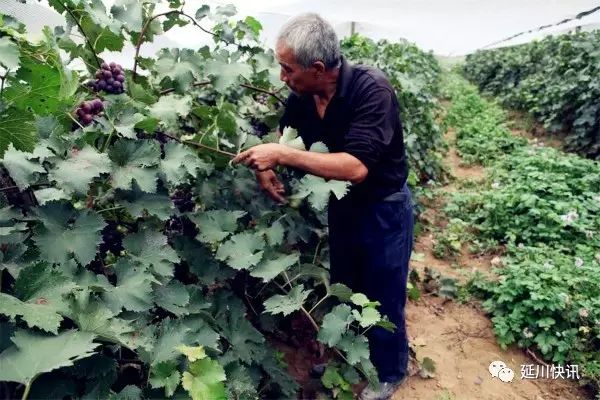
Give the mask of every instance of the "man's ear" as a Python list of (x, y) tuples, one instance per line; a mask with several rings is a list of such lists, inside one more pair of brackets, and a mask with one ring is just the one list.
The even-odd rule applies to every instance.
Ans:
[(326, 68), (323, 62), (321, 61), (315, 61), (312, 66), (315, 68), (317, 74), (320, 75), (324, 73), (326, 69)]

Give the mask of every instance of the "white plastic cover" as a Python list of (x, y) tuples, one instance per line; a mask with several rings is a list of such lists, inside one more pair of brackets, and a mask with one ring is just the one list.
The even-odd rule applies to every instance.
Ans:
[[(584, 29), (600, 29), (600, 10), (580, 19), (549, 28), (518, 36), (508, 41), (503, 40), (516, 34), (575, 17), (578, 13), (600, 7), (600, 0), (359, 0), (209, 0), (187, 0), (185, 8), (192, 16), (202, 4), (216, 5), (234, 3), (242, 16), (253, 15), (264, 25), (263, 38), (266, 45), (273, 46), (278, 30), (287, 19), (302, 12), (317, 12), (332, 23), (341, 37), (347, 36), (352, 30), (374, 39), (384, 38), (394, 40), (405, 38), (428, 50), (433, 50), (437, 55), (454, 56), (467, 54), (481, 48), (488, 48), (523, 43), (554, 33), (561, 32), (583, 25)], [(26, 6), (14, 0), (0, 0), (0, 12), (15, 15), (25, 23), (32, 32), (38, 32), (44, 24), (56, 25), (62, 24), (63, 18), (36, 0), (28, 0)], [(191, 26), (174, 28), (153, 44), (144, 44), (141, 55), (151, 55), (159, 48), (175, 46), (195, 48), (212, 43), (212, 38)], [(134, 49), (127, 48), (119, 57), (126, 66)], [(103, 0), (109, 9), (115, 0)]]

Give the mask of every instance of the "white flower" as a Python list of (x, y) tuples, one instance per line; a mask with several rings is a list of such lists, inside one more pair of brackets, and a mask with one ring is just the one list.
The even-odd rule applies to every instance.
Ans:
[(528, 338), (533, 338), (534, 336), (534, 335), (528, 328), (524, 328), (522, 332), (525, 337)]
[(579, 309), (578, 313), (581, 318), (587, 318), (589, 315), (589, 311), (587, 309), (583, 308), (582, 308), (580, 309)]
[(600, 203), (600, 195), (596, 195), (598, 196), (594, 196), (593, 198), (595, 201)]
[(589, 230), (587, 230), (586, 229), (585, 234), (588, 239), (592, 239), (594, 235), (594, 232)]
[(567, 305), (571, 304), (571, 299), (569, 295), (565, 293), (559, 293), (558, 295), (563, 302)]
[(525, 247), (523, 243), (519, 243), (517, 247), (520, 249), (526, 248)]
[(582, 267), (584, 265), (584, 261), (580, 258), (578, 256), (575, 260), (575, 266), (578, 268)]
[(550, 269), (554, 267), (549, 261), (546, 261), (543, 265), (544, 268), (546, 269)]
[(574, 210), (572, 210), (567, 213), (568, 214), (561, 215), (561, 220), (563, 220), (566, 224), (570, 224), (576, 220), (579, 216), (577, 212)]
[(500, 187), (500, 183), (495, 181), (495, 182), (492, 183), (491, 186), (492, 189), (499, 189)]
[(502, 260), (499, 256), (495, 256), (497, 257), (492, 258), (491, 263), (491, 265), (497, 267), (502, 265)]

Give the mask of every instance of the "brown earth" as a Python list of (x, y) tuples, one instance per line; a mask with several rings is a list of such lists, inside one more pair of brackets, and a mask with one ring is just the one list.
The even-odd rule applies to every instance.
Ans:
[[(412, 348), (416, 351), (418, 361), (429, 356), (435, 363), (436, 369), (435, 378), (425, 379), (414, 373), (397, 391), (393, 398), (397, 400), (509, 400), (513, 399), (536, 400), (561, 400), (592, 399), (591, 395), (585, 392), (576, 381), (560, 379), (521, 379), (521, 365), (541, 364), (521, 349), (513, 348), (502, 350), (497, 343), (489, 318), (477, 303), (463, 304), (426, 294), (416, 301), (409, 301), (406, 309), (407, 327)], [(414, 253), (420, 254), (419, 261), (411, 261), (411, 268), (417, 270), (422, 277), (425, 266), (436, 268), (443, 276), (449, 276), (464, 282), (464, 271), (475, 269), (491, 275), (491, 256), (477, 257), (464, 250), (457, 261), (438, 260), (433, 255), (434, 236), (426, 230), (415, 241)], [(440, 211), (445, 201), (445, 194), (455, 192), (459, 184), (467, 180), (482, 180), (485, 175), (484, 168), (463, 166), (454, 146), (454, 132), (450, 131), (446, 135), (450, 148), (446, 158), (449, 169), (455, 179), (449, 184), (439, 189), (439, 197), (422, 213), (422, 219), (433, 225), (443, 226), (444, 218)], [(489, 363), (497, 360), (503, 361), (516, 373), (513, 382), (505, 383), (492, 377), (488, 370)]]

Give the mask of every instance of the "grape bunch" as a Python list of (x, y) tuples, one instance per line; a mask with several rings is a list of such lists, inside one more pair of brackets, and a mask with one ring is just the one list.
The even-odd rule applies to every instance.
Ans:
[(250, 123), (253, 129), (253, 133), (257, 136), (262, 137), (270, 132), (270, 130), (269, 126), (259, 119), (252, 117)]
[(179, 188), (171, 195), (171, 199), (179, 211), (183, 213), (184, 212), (193, 211), (195, 204), (193, 198), (192, 191), (188, 188)]
[(90, 81), (89, 85), (95, 92), (102, 91), (114, 94), (119, 94), (124, 92), (124, 87), (125, 75), (121, 65), (112, 62), (109, 64), (104, 61), (101, 65), (101, 69), (97, 71), (95, 75), (96, 79), (95, 81)]
[(122, 232), (120, 232), (119, 225), (118, 223), (110, 220), (101, 232), (102, 236), (102, 242), (99, 247), (100, 252), (103, 258), (110, 251), (113, 255), (118, 256), (123, 249), (124, 249), (122, 244), (123, 236)]
[(194, 223), (188, 218), (184, 216), (171, 216), (170, 219), (165, 222), (164, 233), (170, 240), (178, 236), (185, 236), (193, 238), (197, 235), (198, 231)]
[(255, 100), (260, 104), (266, 105), (268, 101), (269, 97), (269, 95), (265, 94), (259, 94), (255, 96)]
[(80, 123), (85, 126), (90, 124), (93, 120), (94, 116), (99, 115), (103, 112), (104, 108), (104, 104), (100, 99), (96, 98), (96, 99), (90, 101), (86, 101), (82, 102), (76, 110), (77, 115)]

